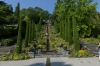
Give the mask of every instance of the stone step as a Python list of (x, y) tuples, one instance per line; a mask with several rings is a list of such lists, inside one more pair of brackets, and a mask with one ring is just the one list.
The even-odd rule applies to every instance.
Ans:
[(54, 57), (68, 57), (68, 55), (56, 54), (51, 55), (47, 54), (49, 55), (37, 55), (34, 57), (39, 58), (43, 58)]
[(0, 56), (2, 54), (6, 54), (8, 52), (0, 52)]
[(91, 52), (95, 54), (95, 56), (98, 56), (98, 51), (96, 50), (96, 46), (98, 45), (95, 44), (85, 44), (83, 45), (90, 49)]
[[(59, 54), (37, 54), (36, 53), (35, 58), (41, 58), (54, 57), (67, 57), (69, 55), (67, 54), (63, 54), (57, 53)], [(34, 57), (34, 53), (32, 52), (28, 52), (29, 55), (33, 57)]]

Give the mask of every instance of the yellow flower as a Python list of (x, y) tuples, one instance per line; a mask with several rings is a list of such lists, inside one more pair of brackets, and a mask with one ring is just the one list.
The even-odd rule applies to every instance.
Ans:
[(84, 53), (84, 50), (79, 50), (79, 53)]

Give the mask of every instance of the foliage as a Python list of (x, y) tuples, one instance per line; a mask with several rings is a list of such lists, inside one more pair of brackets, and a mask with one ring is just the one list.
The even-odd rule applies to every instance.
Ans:
[(24, 8), (20, 11), (21, 13), (20, 14), (24, 16), (22, 16), (23, 20), (26, 16), (30, 19), (28, 20), (33, 20), (35, 23), (36, 25), (38, 23), (41, 17), (42, 17), (42, 20), (46, 20), (48, 18), (49, 14), (49, 12), (44, 10), (43, 9), (39, 7), (35, 7), (35, 8), (30, 7), (28, 8)]
[(59, 33), (57, 33), (55, 34), (54, 28), (55, 27), (51, 26), (50, 33), (50, 44), (51, 48), (56, 48), (54, 49), (60, 50), (61, 46), (65, 48), (69, 47), (68, 46), (68, 42), (67, 42), (62, 38), (61, 38)]
[(13, 38), (6, 39), (2, 39), (1, 44), (3, 46), (8, 46), (15, 45), (13, 44), (17, 41), (17, 37), (11, 37)]
[(100, 43), (100, 39), (96, 38), (83, 38), (85, 39), (81, 39), (84, 43), (88, 44), (89, 43), (98, 44), (99, 41)]
[(84, 58), (89, 57), (93, 57), (95, 55), (91, 52), (90, 51), (87, 47), (84, 46), (83, 49), (82, 49), (77, 52), (73, 52), (69, 54), (69, 57), (74, 57), (77, 58), (75, 57), (80, 58), (82, 57), (82, 58), (86, 57)]
[(3, 55), (2, 56), (0, 59), (1, 61), (14, 60), (23, 60), (33, 58), (27, 54), (29, 53), (27, 53), (17, 54), (17, 53), (13, 51), (14, 52), (9, 51), (7, 54)]
[[(61, 24), (62, 25), (61, 23), (69, 19), (67, 18), (70, 17), (70, 21), (71, 20), (73, 15), (76, 17), (76, 22), (78, 30), (79, 36), (82, 37), (89, 37), (93, 35), (97, 35), (94, 33), (99, 32), (96, 30), (98, 30), (99, 26), (98, 29), (97, 26), (95, 25), (99, 24), (99, 22), (97, 18), (98, 18), (97, 12), (96, 11), (96, 7), (97, 3), (95, 3), (97, 2), (93, 3), (92, 4), (93, 0), (69, 0), (71, 1), (67, 0), (57, 0), (57, 2), (55, 4), (55, 9), (53, 15), (55, 19), (53, 20), (56, 20), (60, 27), (58, 28), (60, 28), (60, 32), (62, 32)], [(69, 22), (71, 23), (73, 21)], [(68, 26), (67, 28), (69, 29)], [(90, 16), (92, 17), (89, 17)]]
[(26, 47), (22, 46), (22, 54), (24, 52), (28, 52), (33, 51), (34, 47), (33, 44), (28, 44), (28, 46)]
[(10, 38), (17, 35), (17, 27), (13, 26), (7, 26), (1, 27), (0, 25), (0, 39), (3, 39)]
[(13, 12), (12, 11), (12, 6), (7, 4), (8, 3), (6, 3), (2, 1), (0, 1), (0, 24), (1, 26), (5, 24), (9, 24), (10, 23), (9, 19), (11, 16)]

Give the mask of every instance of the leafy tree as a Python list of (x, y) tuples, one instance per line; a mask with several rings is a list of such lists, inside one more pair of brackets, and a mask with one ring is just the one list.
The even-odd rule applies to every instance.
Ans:
[(8, 3), (6, 3), (2, 1), (0, 1), (0, 25), (2, 26), (6, 24), (9, 24), (10, 23), (9, 19), (13, 12), (12, 11), (12, 6), (7, 4)]

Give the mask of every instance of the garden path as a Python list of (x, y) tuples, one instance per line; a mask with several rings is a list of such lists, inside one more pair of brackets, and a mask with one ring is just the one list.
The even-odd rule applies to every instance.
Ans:
[(14, 50), (15, 49), (15, 45), (11, 45), (13, 46), (0, 46), (0, 57), (5, 54), (10, 50)]
[[(64, 57), (61, 57), (57, 58), (50, 58), (51, 66), (100, 66), (100, 62), (99, 62), (97, 57), (81, 58), (72, 58)], [(45, 66), (46, 64), (46, 58), (37, 58), (33, 59), (26, 60), (12, 61), (0, 61), (0, 66)]]

